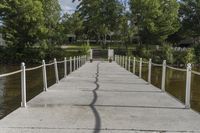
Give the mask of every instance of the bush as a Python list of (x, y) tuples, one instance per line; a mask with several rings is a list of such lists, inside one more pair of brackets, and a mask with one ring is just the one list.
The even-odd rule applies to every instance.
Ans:
[(199, 44), (194, 47), (194, 51), (196, 58), (196, 60), (199, 64), (200, 62), (200, 44)]
[(140, 57), (148, 59), (151, 58), (151, 51), (145, 46), (139, 45), (141, 46), (136, 47), (136, 54)]
[(85, 55), (88, 55), (89, 53), (89, 51), (91, 48), (89, 43), (85, 43), (87, 44), (83, 44), (81, 47), (81, 53)]
[(195, 52), (194, 48), (190, 48), (185, 52), (184, 61), (185, 64), (190, 63), (195, 63)]
[(164, 43), (162, 48), (161, 55), (161, 60), (166, 60), (167, 62), (168, 63), (173, 64), (174, 59), (173, 58), (173, 50), (172, 45), (168, 43)]

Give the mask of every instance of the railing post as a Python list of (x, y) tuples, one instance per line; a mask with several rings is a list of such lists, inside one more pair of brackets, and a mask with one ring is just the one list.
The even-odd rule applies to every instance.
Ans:
[(151, 84), (151, 78), (152, 66), (152, 59), (149, 59), (148, 70), (148, 83)]
[(67, 75), (67, 60), (65, 56), (64, 61), (64, 76), (66, 79)]
[(186, 89), (185, 104), (185, 108), (188, 109), (190, 108), (190, 104), (191, 94), (191, 72), (192, 74), (191, 70), (192, 72), (192, 67), (190, 63), (188, 64), (187, 65), (187, 69), (186, 84)]
[(130, 62), (131, 58), (132, 57), (129, 57), (128, 62), (128, 71), (130, 71), (130, 66), (131, 60)]
[(122, 63), (121, 62), (122, 58), (121, 60), (121, 55), (119, 55), (119, 65), (121, 66)]
[(43, 69), (43, 83), (44, 91), (47, 91), (47, 80), (46, 69), (46, 65), (45, 60), (42, 61)]
[(70, 74), (72, 71), (72, 57), (70, 57)]
[(21, 71), (22, 69), (21, 76), (21, 107), (26, 107), (26, 70), (25, 63), (22, 63), (21, 66)]
[(162, 80), (161, 89), (164, 93), (165, 91), (165, 87), (166, 73), (166, 60), (163, 61), (162, 75)]
[(136, 70), (136, 58), (134, 56), (133, 61), (133, 74), (135, 74)]
[(125, 69), (128, 70), (127, 67), (128, 57), (126, 55), (125, 60)]
[(81, 56), (79, 56), (79, 69), (81, 66)]
[(74, 55), (73, 61), (74, 59), (74, 63), (72, 64), (74, 64), (73, 69), (74, 72), (76, 69), (76, 59)]
[(123, 60), (122, 63), (123, 61), (122, 66), (123, 68), (125, 64), (125, 56), (123, 56)]
[(55, 72), (56, 80), (57, 85), (59, 83), (59, 79), (58, 72), (57, 61), (55, 57), (54, 62), (54, 63)]
[(76, 69), (80, 68), (78, 67), (79, 65), (78, 66), (79, 63), (79, 59), (77, 55), (77, 59), (76, 57), (77, 60), (76, 61), (77, 65), (76, 63)]
[(84, 65), (87, 61), (87, 56), (85, 54), (85, 58)]
[(142, 78), (142, 58), (140, 58), (139, 73), (139, 77)]

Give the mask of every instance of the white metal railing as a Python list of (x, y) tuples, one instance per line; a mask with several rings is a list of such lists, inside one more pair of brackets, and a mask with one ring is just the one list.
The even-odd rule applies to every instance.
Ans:
[[(56, 83), (59, 83), (58, 66), (56, 65), (64, 63), (64, 76), (66, 79), (67, 75), (67, 62), (69, 62), (70, 70), (69, 74), (70, 73), (72, 72), (72, 64), (73, 66), (73, 71), (77, 70), (79, 68), (84, 64), (86, 63), (87, 59), (86, 55), (82, 56), (79, 56), (73, 58), (73, 60), (71, 56), (68, 61), (66, 57), (65, 56), (64, 61), (58, 61), (58, 63), (56, 59), (55, 58), (53, 63), (46, 64), (44, 59), (42, 62), (42, 65), (41, 65), (34, 67), (30, 68), (26, 68), (25, 63), (21, 63), (21, 70), (18, 70), (13, 72), (2, 74), (0, 74), (0, 78), (1, 78), (17, 74), (21, 73), (21, 107), (26, 107), (26, 72), (31, 71), (32, 71), (43, 68), (42, 69), (43, 79), (43, 90), (46, 91), (47, 91), (47, 80), (46, 67), (54, 65), (56, 81)], [(74, 61), (73, 65), (72, 62), (72, 61)]]
[[(151, 59), (150, 58), (148, 62), (143, 61), (141, 57), (140, 60), (136, 60), (136, 57), (130, 58), (132, 57), (123, 56), (119, 55), (115, 55), (116, 63), (123, 67), (130, 71), (130, 66), (132, 62), (133, 70), (133, 74), (137, 73), (136, 72), (136, 63), (139, 63), (139, 77), (142, 78), (142, 68), (143, 64), (148, 64), (148, 83), (152, 84), (151, 83), (152, 67), (152, 66), (161, 67), (162, 67), (162, 74), (161, 85), (161, 89), (164, 93), (165, 91), (166, 74), (166, 70), (167, 68), (170, 69), (183, 72), (186, 72), (186, 86), (185, 103), (185, 108), (189, 109), (190, 108), (191, 94), (191, 76), (192, 74), (199, 75), (200, 77), (200, 72), (192, 71), (192, 67), (190, 63), (187, 64), (187, 68), (186, 69), (178, 68), (167, 65), (167, 63), (165, 59), (162, 64), (159, 64), (153, 63)], [(128, 64), (128, 69), (127, 68), (127, 62)], [(128, 61), (125, 59), (129, 59)]]

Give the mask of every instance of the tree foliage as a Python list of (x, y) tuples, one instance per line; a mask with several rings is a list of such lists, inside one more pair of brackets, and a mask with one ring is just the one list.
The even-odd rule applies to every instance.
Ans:
[(180, 17), (182, 21), (182, 35), (191, 37), (195, 38), (200, 36), (200, 0), (182, 0), (180, 3), (181, 6), (180, 11)]
[(164, 41), (169, 35), (174, 33), (175, 32), (179, 29), (179, 25), (178, 16), (179, 5), (176, 0), (165, 0), (167, 1), (159, 0), (130, 0), (130, 7), (132, 14), (132, 18), (138, 28), (138, 33), (140, 37), (143, 42), (153, 43), (157, 42), (160, 43)]

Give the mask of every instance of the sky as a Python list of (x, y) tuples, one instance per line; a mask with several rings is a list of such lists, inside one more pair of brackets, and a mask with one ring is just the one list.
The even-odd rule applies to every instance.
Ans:
[[(72, 13), (73, 13), (76, 8), (76, 6), (79, 4), (78, 0), (76, 0), (73, 4), (72, 0), (59, 0), (62, 10), (63, 13), (67, 12), (71, 14)], [(122, 2), (123, 1), (123, 2), (128, 0), (120, 0), (118, 0)]]
[(76, 8), (76, 7), (79, 3), (78, 0), (76, 0), (73, 4), (72, 0), (59, 0), (62, 10), (63, 13), (68, 12), (69, 13), (73, 13)]

